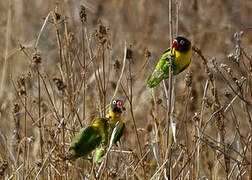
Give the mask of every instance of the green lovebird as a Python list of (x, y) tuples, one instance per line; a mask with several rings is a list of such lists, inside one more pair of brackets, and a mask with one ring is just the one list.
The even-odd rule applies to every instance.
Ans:
[(171, 49), (174, 56), (174, 57), (172, 61), (172, 66), (173, 74), (174, 76), (180, 73), (186, 69), (189, 65), (191, 61), (192, 46), (190, 41), (183, 37), (179, 36), (180, 37), (175, 38), (172, 44), (172, 49), (168, 48), (162, 55), (162, 56), (151, 75), (148, 77), (147, 82), (147, 87), (152, 88), (159, 84), (162, 80), (168, 78), (169, 76), (169, 59), (168, 57), (171, 53)]
[[(112, 132), (115, 127), (115, 126), (118, 121), (117, 131), (115, 134), (114, 139), (112, 140), (114, 144), (117, 144), (118, 140), (119, 141), (123, 134), (125, 129), (125, 124), (122, 119), (121, 114), (122, 114), (123, 102), (120, 100), (113, 100), (109, 108), (109, 113), (105, 116), (110, 120), (108, 121), (109, 127), (109, 135), (110, 139), (111, 137)], [(104, 155), (104, 148), (102, 145), (101, 147), (97, 149), (96, 154), (96, 162), (101, 162)]]
[(78, 158), (78, 157), (82, 157), (84, 159), (95, 149), (100, 146), (102, 146), (103, 143), (106, 143), (108, 126), (108, 120), (104, 118), (98, 118), (100, 119), (96, 119), (93, 124), (90, 125), (83, 128), (74, 138), (70, 146), (70, 150), (72, 157), (74, 160)]

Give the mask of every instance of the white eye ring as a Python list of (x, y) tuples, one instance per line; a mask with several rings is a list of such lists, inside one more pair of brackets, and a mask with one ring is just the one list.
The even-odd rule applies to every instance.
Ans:
[(116, 105), (116, 100), (115, 100), (111, 103), (114, 105)]
[(180, 44), (182, 45), (186, 42), (184, 40), (180, 40)]

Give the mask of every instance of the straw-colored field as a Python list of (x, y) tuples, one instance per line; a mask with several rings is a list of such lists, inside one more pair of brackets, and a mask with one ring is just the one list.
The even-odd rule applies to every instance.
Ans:
[[(0, 179), (154, 179), (252, 179), (252, 141), (252, 20), (252, 1), (248, 0), (190, 1), (172, 0), (172, 8), (168, 6), (170, 0), (136, 0), (67, 0), (61, 1), (39, 0), (1, 0), (0, 5)], [(69, 147), (73, 138), (81, 128), (92, 123), (95, 118), (104, 117), (113, 97), (124, 101), (125, 110), (122, 115), (126, 126), (126, 130), (118, 146), (113, 145), (107, 154), (104, 164), (95, 163), (92, 159), (94, 152), (90, 154), (89, 159), (80, 158), (75, 161), (68, 160)], [(165, 49), (170, 46), (170, 24), (173, 36), (182, 35), (191, 40), (194, 49), (190, 66), (182, 73), (172, 79), (173, 99), (167, 98), (163, 82), (153, 89), (147, 88), (146, 81)], [(172, 130), (167, 128), (167, 123), (172, 121), (176, 127), (176, 143), (172, 137)], [(167, 132), (170, 132), (168, 146), (166, 140)], [(169, 12), (171, 8), (171, 13), (172, 25), (169, 21)], [(169, 91), (168, 78), (165, 83)], [(168, 106), (169, 102), (171, 112), (169, 116)]]

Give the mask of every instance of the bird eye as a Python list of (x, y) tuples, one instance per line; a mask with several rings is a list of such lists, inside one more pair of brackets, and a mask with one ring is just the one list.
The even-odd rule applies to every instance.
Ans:
[(182, 39), (180, 42), (181, 45), (184, 45), (185, 43), (184, 39), (183, 41)]
[(111, 103), (114, 105), (116, 105), (116, 100), (115, 100)]

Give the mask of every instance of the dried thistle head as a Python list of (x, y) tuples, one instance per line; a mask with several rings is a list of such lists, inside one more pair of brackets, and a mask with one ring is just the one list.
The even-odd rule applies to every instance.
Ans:
[(24, 87), (20, 87), (18, 90), (18, 94), (21, 95), (19, 96), (26, 95), (26, 91)]
[(20, 109), (20, 107), (18, 103), (15, 103), (13, 104), (12, 113), (15, 114), (19, 113)]
[(24, 75), (22, 75), (18, 78), (17, 82), (17, 86), (18, 88), (17, 89), (18, 93), (20, 96), (25, 95), (26, 95), (25, 84), (25, 79)]
[(152, 124), (148, 124), (146, 128), (147, 132), (151, 133), (149, 132), (151, 132), (153, 127)]
[(55, 12), (55, 17), (57, 22), (60, 21), (61, 17), (61, 15), (59, 13)]
[(146, 47), (144, 51), (144, 56), (147, 58), (151, 57), (151, 53)]
[(111, 81), (110, 84), (111, 87), (114, 91), (116, 88), (117, 84), (115, 82)]
[(161, 104), (162, 104), (163, 100), (160, 98), (158, 98), (156, 102), (158, 105)]
[(64, 83), (62, 79), (56, 77), (54, 78), (53, 79), (54, 83), (55, 81), (56, 86), (60, 92), (61, 91), (62, 91), (67, 87)]
[(120, 62), (118, 62), (120, 61), (116, 59), (113, 65), (113, 66), (115, 70), (119, 70), (121, 66)]
[(86, 10), (84, 6), (82, 4), (80, 7), (79, 17), (80, 15), (80, 20), (82, 23), (86, 22), (87, 18)]
[(96, 28), (95, 36), (97, 37), (98, 41), (101, 45), (105, 45), (106, 42), (107, 44), (108, 40), (108, 36), (109, 28), (105, 26), (100, 22), (97, 29)]
[(133, 52), (131, 48), (128, 48), (126, 52), (126, 59), (132, 59), (133, 57)]
[(19, 87), (22, 87), (23, 86), (24, 88), (25, 84), (25, 77), (26, 76), (22, 75), (18, 78), (17, 83)]
[(0, 177), (3, 176), (5, 171), (8, 167), (8, 162), (7, 161), (3, 161), (0, 166)]
[(181, 151), (185, 152), (187, 151), (187, 148), (185, 144), (183, 143), (182, 143), (178, 144), (178, 146), (179, 150), (183, 150)]
[(40, 53), (34, 53), (32, 57), (33, 61), (34, 64), (37, 65), (41, 63), (42, 58)]
[(120, 174), (118, 174), (118, 170), (117, 169), (113, 169), (109, 171), (108, 176), (113, 179), (118, 179), (116, 178), (120, 177)]

